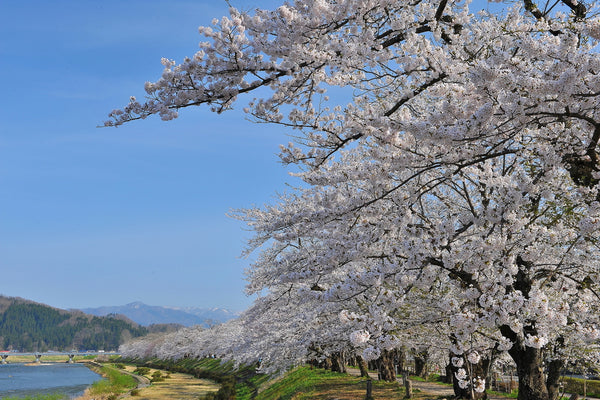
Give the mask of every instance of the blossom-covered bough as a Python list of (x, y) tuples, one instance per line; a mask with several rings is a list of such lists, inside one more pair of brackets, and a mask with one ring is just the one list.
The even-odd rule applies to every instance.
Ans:
[[(585, 360), (591, 366), (598, 366), (599, 300), (600, 155), (600, 56), (595, 48), (600, 38), (600, 24), (594, 6), (573, 0), (515, 2), (502, 13), (473, 12), (468, 2), (444, 0), (295, 0), (273, 11), (259, 10), (249, 13), (231, 9), (231, 15), (200, 31), (209, 39), (198, 53), (180, 64), (165, 59), (162, 79), (146, 85), (147, 99), (112, 112), (108, 125), (115, 126), (158, 113), (164, 120), (175, 118), (181, 108), (206, 104), (218, 113), (230, 109), (238, 97), (257, 91), (263, 96), (250, 100), (246, 111), (258, 120), (296, 129), (294, 142), (281, 148), (282, 161), (299, 166), (303, 187), (281, 197), (278, 204), (236, 213), (257, 233), (249, 248), (261, 252), (248, 274), (248, 292), (264, 294), (283, 314), (273, 315), (273, 330), (295, 326), (279, 321), (295, 317), (309, 325), (341, 313), (353, 332), (347, 337), (369, 357), (376, 357), (408, 337), (437, 335), (463, 364), (488, 351), (507, 351), (518, 367), (520, 399), (556, 399), (560, 369), (568, 362)], [(309, 296), (319, 312), (290, 314), (289, 297)], [(465, 368), (455, 376), (474, 393), (483, 387), (482, 377), (467, 376)], [(303, 335), (279, 335), (310, 347), (314, 339)], [(327, 330), (314, 330), (326, 341)]]

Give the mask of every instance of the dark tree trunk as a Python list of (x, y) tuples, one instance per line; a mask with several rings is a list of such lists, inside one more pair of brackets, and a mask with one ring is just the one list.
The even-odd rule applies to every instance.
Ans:
[(377, 370), (378, 368), (378, 361), (376, 360), (371, 360), (367, 362), (368, 368), (368, 369), (373, 370)]
[(544, 374), (541, 353), (540, 349), (523, 346), (523, 349), (519, 351), (514, 351), (511, 355), (517, 365), (517, 373), (519, 380), (519, 391), (518, 400), (549, 400), (549, 395)]
[(396, 379), (394, 360), (394, 355), (392, 351), (384, 350), (383, 351), (377, 363), (379, 379), (391, 382), (395, 381)]
[(562, 368), (564, 364), (562, 360), (553, 360), (548, 364), (546, 385), (548, 392), (549, 400), (557, 400), (559, 395), (559, 381), (561, 373)]
[(357, 363), (360, 370), (361, 375), (359, 376), (364, 377), (369, 377), (368, 368), (368, 366), (366, 362), (362, 356), (358, 355), (356, 358)]
[(406, 367), (406, 352), (404, 348), (398, 350), (396, 350), (395, 353), (396, 375), (403, 375), (405, 371)]
[(427, 366), (428, 359), (428, 355), (427, 351), (424, 351), (419, 353), (414, 356), (415, 370), (415, 375), (416, 375), (422, 378), (427, 378), (428, 372), (428, 364)]
[(320, 367), (325, 369), (330, 370), (332, 369), (332, 362), (331, 358), (325, 358), (321, 363)]
[(449, 384), (453, 384), (454, 381), (453, 376), (452, 364), (450, 362), (445, 368), (445, 375), (443, 379), (443, 382)]
[[(502, 326), (501, 331), (504, 336), (512, 340), (514, 344), (508, 352), (515, 363), (517, 368), (518, 381), (518, 400), (551, 400), (544, 372), (544, 366), (541, 349), (526, 346), (520, 338), (507, 326)], [(557, 381), (553, 383), (549, 381), (552, 390), (554, 390), (554, 385)], [(526, 328), (527, 331), (532, 328)]]
[[(456, 399), (468, 399), (472, 400), (487, 399), (487, 394), (483, 391), (478, 393), (472, 385), (479, 379), (485, 379), (486, 383), (488, 380), (488, 368), (491, 362), (489, 358), (485, 358), (480, 355), (480, 359), (478, 363), (474, 364), (470, 363), (465, 355), (458, 355), (450, 353), (450, 361), (453, 358), (457, 358), (462, 360), (462, 367), (455, 367), (451, 361), (447, 368), (447, 373), (453, 377), (452, 383)], [(468, 372), (466, 380), (469, 384), (464, 389), (460, 387), (459, 382), (455, 375), (461, 368)]]
[(346, 369), (344, 357), (343, 353), (337, 352), (332, 354), (330, 358), (331, 360), (331, 369), (333, 372), (337, 372), (346, 373)]
[[(502, 335), (512, 341), (513, 345), (508, 352), (515, 363), (517, 367), (517, 373), (519, 381), (518, 386), (518, 400), (551, 400), (549, 390), (554, 393), (557, 380), (554, 376), (555, 371), (551, 373), (553, 381), (548, 380), (548, 387), (544, 371), (544, 362), (541, 349), (525, 346), (523, 339), (518, 336), (509, 326), (504, 325), (500, 327)], [(524, 260), (521, 256), (517, 256), (516, 262), (519, 269), (515, 277), (513, 288), (520, 291), (525, 298), (529, 298), (529, 294), (532, 287), (532, 281), (529, 275), (529, 271), (533, 269), (532, 263), (528, 260)], [(534, 323), (534, 320), (530, 324), (523, 327), (523, 337), (532, 336), (537, 334)]]

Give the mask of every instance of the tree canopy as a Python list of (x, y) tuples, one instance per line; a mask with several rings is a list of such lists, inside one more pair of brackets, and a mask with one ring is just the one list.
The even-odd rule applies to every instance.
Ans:
[[(174, 119), (181, 108), (206, 104), (218, 113), (231, 109), (238, 96), (266, 87), (272, 91), (250, 100), (245, 110), (257, 120), (295, 129), (293, 142), (281, 148), (281, 161), (299, 166), (302, 185), (272, 205), (235, 213), (256, 232), (249, 249), (260, 254), (248, 273), (248, 292), (265, 296), (255, 304), (256, 310), (279, 310), (268, 314), (277, 333), (282, 320), (295, 319), (311, 326), (325, 327), (300, 336), (285, 330), (306, 349), (329, 336), (343, 322), (353, 326), (347, 337), (368, 358), (374, 358), (408, 340), (427, 342), (435, 335), (458, 359), (477, 361), (485, 351), (506, 351), (518, 366), (520, 399), (550, 399), (558, 395), (556, 371), (572, 360), (600, 366), (597, 344), (600, 334), (599, 290), (600, 164), (598, 145), (600, 138), (600, 56), (596, 49), (600, 35), (600, 23), (594, 6), (573, 0), (512, 2), (501, 13), (474, 12), (469, 1), (425, 0), (296, 0), (271, 11), (243, 12), (232, 8), (229, 16), (200, 31), (208, 38), (200, 51), (180, 64), (163, 59), (165, 68), (159, 81), (146, 84), (147, 98), (142, 103), (133, 98), (124, 109), (113, 111), (107, 125), (118, 125), (158, 113), (164, 120)], [(458, 360), (456, 378), (479, 391), (483, 385), (474, 377), (467, 377)], [(312, 312), (290, 310), (287, 304), (310, 301)]]

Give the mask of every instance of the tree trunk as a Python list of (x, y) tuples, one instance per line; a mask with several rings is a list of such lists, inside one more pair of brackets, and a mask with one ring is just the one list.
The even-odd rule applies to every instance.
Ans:
[(332, 361), (330, 357), (326, 358), (321, 362), (320, 367), (328, 370), (332, 370)]
[[(508, 352), (511, 357), (517, 366), (518, 384), (518, 400), (551, 400), (544, 372), (544, 366), (541, 349), (525, 346), (522, 339), (518, 338), (516, 334), (507, 326), (501, 326), (501, 333), (506, 337), (512, 340), (514, 344)], [(552, 372), (553, 382), (548, 381), (553, 392), (555, 390), (554, 385), (558, 383), (558, 379), (554, 377), (555, 372)]]
[(398, 350), (395, 350), (395, 354), (396, 374), (399, 375), (403, 375), (405, 371), (406, 367), (406, 349), (402, 348)]
[(379, 379), (391, 382), (395, 381), (396, 379), (394, 360), (394, 355), (392, 351), (384, 350), (383, 351), (378, 361), (377, 365), (378, 369)]
[(562, 360), (552, 360), (548, 365), (546, 386), (548, 391), (549, 400), (557, 400), (559, 395), (560, 388), (559, 387), (559, 381), (561, 373), (562, 368), (564, 364)]
[(415, 375), (416, 375), (422, 378), (427, 378), (428, 372), (427, 365), (428, 359), (428, 355), (427, 351), (423, 351), (419, 353), (418, 353), (414, 356), (415, 370)]
[(453, 371), (451, 361), (445, 368), (445, 375), (442, 381), (445, 383), (449, 384), (453, 384), (454, 380), (453, 375)]
[(368, 366), (366, 362), (362, 356), (358, 355), (356, 358), (357, 363), (360, 370), (361, 375), (359, 376), (364, 377), (369, 377), (368, 368)]
[(333, 372), (337, 372), (346, 373), (346, 369), (344, 357), (343, 353), (337, 352), (332, 354), (330, 358), (331, 360), (331, 369)]
[[(535, 328), (534, 321), (531, 324), (523, 327), (522, 337), (519, 337), (509, 326), (504, 325), (499, 328), (502, 335), (512, 341), (513, 345), (508, 352), (511, 357), (517, 366), (518, 384), (518, 400), (550, 400), (549, 392), (544, 372), (544, 364), (541, 349), (532, 347), (525, 346), (523, 338), (529, 335), (535, 336), (537, 332)], [(519, 268), (512, 286), (515, 290), (519, 290), (525, 298), (529, 298), (529, 294), (532, 287), (532, 281), (528, 274), (534, 267), (530, 261), (524, 260), (521, 256), (517, 256), (516, 262)], [(549, 382), (552, 391), (555, 382)]]
[[(480, 355), (479, 362), (475, 364), (469, 362), (467, 357), (464, 355), (458, 355), (450, 353), (450, 362), (446, 369), (448, 374), (453, 378), (452, 383), (456, 399), (469, 399), (473, 400), (486, 399), (488, 395), (483, 391), (478, 392), (475, 388), (479, 380), (483, 379), (487, 382), (489, 378), (487, 375), (489, 366), (491, 361), (490, 358), (484, 357)], [(458, 374), (460, 369), (463, 369), (467, 375), (463, 382), (467, 381), (467, 386), (463, 388), (459, 387), (461, 383), (455, 374)], [(453, 358), (463, 361), (461, 367), (455, 367), (452, 363)]]
[(524, 350), (510, 354), (517, 365), (517, 373), (519, 380), (519, 391), (518, 400), (550, 400), (544, 375), (541, 353), (540, 349), (523, 346)]

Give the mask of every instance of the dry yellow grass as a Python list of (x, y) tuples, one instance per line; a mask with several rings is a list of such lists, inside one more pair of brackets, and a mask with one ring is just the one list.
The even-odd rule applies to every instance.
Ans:
[[(136, 395), (129, 394), (120, 398), (128, 398), (142, 400), (162, 400), (166, 399), (173, 400), (196, 400), (200, 395), (219, 390), (219, 385), (210, 381), (202, 379), (198, 379), (190, 375), (178, 373), (170, 373), (170, 377), (163, 381), (154, 383), (150, 386), (144, 388), (138, 389)], [(133, 371), (136, 367), (127, 366), (126, 369), (129, 373)], [(156, 370), (152, 368), (147, 376), (151, 377)], [(161, 371), (164, 375), (166, 371)]]

